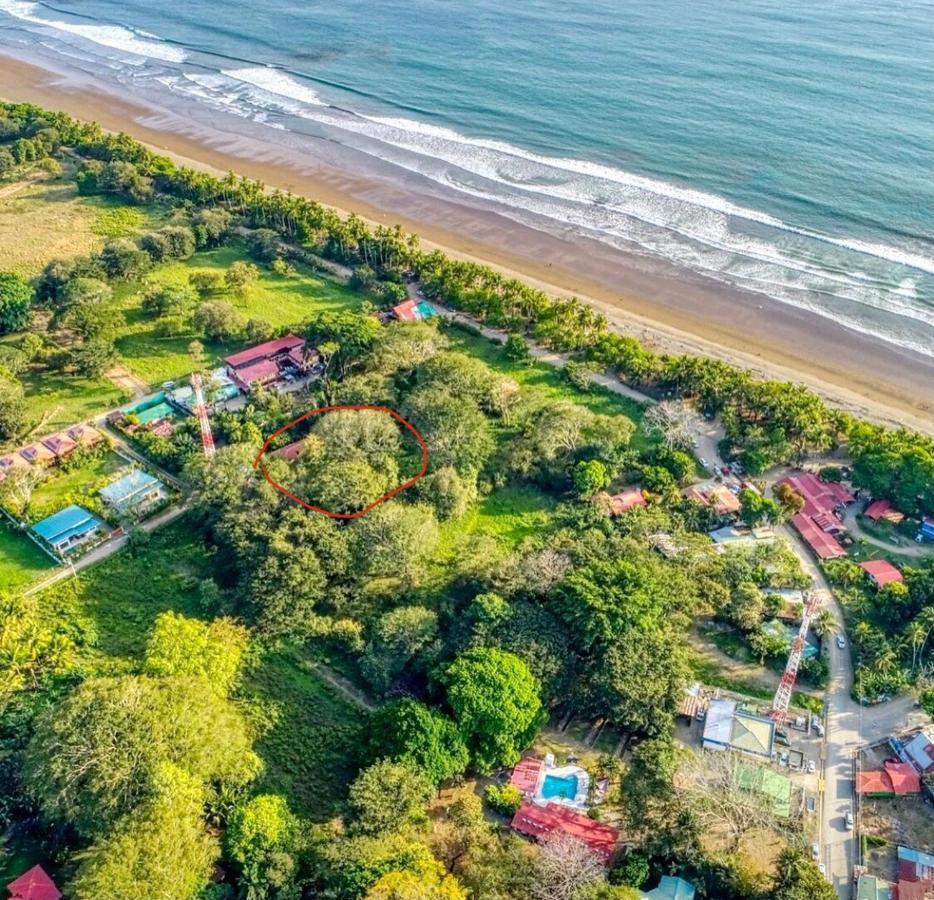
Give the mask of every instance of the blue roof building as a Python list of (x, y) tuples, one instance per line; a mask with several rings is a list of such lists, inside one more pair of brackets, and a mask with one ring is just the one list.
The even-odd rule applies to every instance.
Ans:
[(71, 505), (33, 525), (30, 531), (31, 536), (42, 546), (49, 550), (55, 555), (61, 557), (72, 552), (93, 538), (106, 532), (105, 525), (100, 519), (78, 505)]
[(693, 900), (695, 893), (695, 887), (690, 883), (678, 877), (672, 876), (663, 876), (658, 887), (649, 892), (643, 893), (642, 897), (648, 900)]
[(166, 493), (162, 482), (140, 469), (135, 468), (127, 474), (101, 489), (99, 493), (105, 504), (116, 513), (121, 516), (140, 515), (164, 498)]

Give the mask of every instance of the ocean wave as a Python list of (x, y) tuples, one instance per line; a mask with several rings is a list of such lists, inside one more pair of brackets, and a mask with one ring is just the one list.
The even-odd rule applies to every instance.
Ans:
[(181, 48), (167, 44), (160, 39), (144, 39), (137, 33), (123, 26), (110, 24), (89, 25), (44, 18), (36, 13), (42, 9), (41, 4), (22, 0), (0, 0), (0, 10), (20, 20), (70, 34), (99, 45), (133, 54), (138, 56), (176, 63), (184, 62), (188, 56)]
[[(248, 84), (274, 95), (296, 101), (300, 104), (322, 107), (328, 106), (312, 88), (302, 84), (280, 69), (268, 66), (258, 66), (229, 70), (222, 70), (222, 74), (234, 80)], [(299, 109), (290, 105), (288, 111), (295, 112)]]

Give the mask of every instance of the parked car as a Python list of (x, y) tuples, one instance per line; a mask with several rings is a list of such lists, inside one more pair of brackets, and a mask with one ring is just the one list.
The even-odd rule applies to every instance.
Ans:
[(699, 462), (702, 467), (706, 469), (709, 468), (709, 464), (707, 460), (705, 458), (701, 457), (700, 456), (699, 461)]
[(786, 751), (781, 751), (779, 758), (779, 762), (780, 766), (784, 767), (788, 765), (789, 761), (789, 753)]
[(820, 856), (820, 848), (818, 843), (814, 842), (811, 846), (812, 859), (818, 860)]
[(813, 760), (808, 760), (807, 765), (807, 772), (810, 774), (814, 774), (816, 771), (816, 762)]
[(728, 465), (722, 465), (720, 471), (721, 471), (723, 475), (730, 475), (731, 471)]
[(811, 813), (815, 812), (816, 808), (816, 798), (812, 796), (809, 796), (806, 801), (806, 806), (807, 812)]
[(846, 646), (846, 640), (844, 634), (838, 634), (836, 637), (836, 643), (839, 649), (844, 649)]
[(785, 746), (790, 746), (790, 740), (785, 736), (780, 734), (776, 734), (775, 739), (775, 743)]
[(854, 826), (854, 819), (852, 811), (847, 811), (844, 819), (845, 827), (849, 830), (853, 830)]

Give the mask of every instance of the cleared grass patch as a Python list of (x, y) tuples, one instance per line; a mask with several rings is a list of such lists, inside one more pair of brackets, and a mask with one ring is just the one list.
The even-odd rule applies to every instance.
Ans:
[(92, 253), (99, 249), (108, 238), (131, 235), (159, 225), (163, 215), (161, 210), (128, 208), (120, 199), (105, 197), (81, 197), (73, 183), (66, 177), (31, 184), (0, 199), (0, 233), (6, 236), (0, 243), (0, 270), (9, 270), (26, 277), (35, 276), (52, 259)]
[(15, 531), (4, 518), (0, 523), (0, 590), (13, 591), (21, 589), (38, 580), (56, 566), (51, 559), (25, 534)]
[(316, 821), (323, 821), (341, 812), (347, 787), (358, 771), (357, 751), (366, 723), (367, 711), (346, 700), (317, 676), (304, 652), (294, 648), (266, 654), (245, 680), (241, 694), (260, 705), (273, 724), (255, 744), (267, 767), (254, 789), (284, 794), (295, 811)]
[(31, 518), (36, 520), (60, 509), (72, 502), (80, 502), (79, 493), (95, 491), (110, 481), (116, 472), (131, 465), (126, 460), (113, 452), (109, 452), (100, 458), (92, 459), (85, 465), (70, 471), (51, 469), (49, 478), (39, 484), (33, 493), (31, 505), (35, 512)]

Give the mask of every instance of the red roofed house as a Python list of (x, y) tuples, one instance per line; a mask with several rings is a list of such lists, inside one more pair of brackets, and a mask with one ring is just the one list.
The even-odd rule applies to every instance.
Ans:
[(741, 502), (738, 496), (732, 492), (724, 485), (719, 485), (708, 491), (708, 498), (711, 505), (715, 511), (722, 514), (739, 512), (741, 508)]
[(618, 493), (609, 497), (609, 508), (612, 515), (620, 515), (636, 507), (646, 507), (646, 502), (641, 491), (636, 488), (628, 488)]
[(283, 374), (283, 367), (304, 369), (304, 360), (305, 340), (294, 335), (287, 336), (263, 343), (225, 358), (228, 376), (243, 390), (248, 392), (254, 384), (265, 385), (279, 380)]
[(10, 894), (9, 900), (60, 900), (62, 893), (40, 865), (35, 865), (21, 876), (8, 884), (7, 889)]
[(68, 437), (79, 445), (93, 447), (100, 443), (103, 439), (100, 433), (95, 429), (89, 426), (78, 424), (67, 429), (65, 433)]
[(821, 560), (846, 556), (846, 551), (834, 535), (846, 532), (840, 517), (840, 509), (855, 501), (855, 496), (839, 483), (821, 481), (815, 474), (805, 472), (786, 477), (776, 484), (788, 486), (804, 499), (803, 509), (791, 519), (802, 538)]
[(857, 793), (878, 796), (905, 796), (920, 793), (921, 789), (920, 777), (910, 763), (886, 760), (880, 769), (859, 771), (857, 783)]
[(542, 807), (525, 801), (511, 821), (511, 827), (517, 832), (533, 839), (544, 840), (556, 833), (567, 834), (584, 843), (604, 864), (608, 864), (615, 850), (620, 834), (617, 829), (596, 821), (565, 806), (555, 803), (549, 803)]
[(529, 799), (536, 793), (545, 765), (544, 760), (536, 757), (523, 757), (515, 767), (510, 778), (510, 784), (516, 787), (525, 798)]
[(300, 439), (272, 452), (271, 455), (289, 462), (294, 462), (300, 454), (305, 443), (304, 439)]
[(900, 583), (904, 581), (903, 575), (898, 568), (886, 560), (873, 560), (859, 563), (859, 565), (868, 575), (870, 579), (878, 589), (890, 583)]
[(885, 499), (878, 499), (872, 501), (863, 512), (863, 516), (873, 521), (877, 521), (881, 519), (896, 524), (902, 522), (905, 518), (904, 514), (895, 509), (889, 500)]
[(72, 440), (66, 433), (58, 433), (43, 439), (42, 443), (51, 450), (57, 460), (63, 459), (67, 456), (78, 446), (76, 441)]
[(934, 856), (928, 853), (911, 848), (901, 846), (897, 847), (898, 895), (898, 900), (928, 900), (934, 891)]

